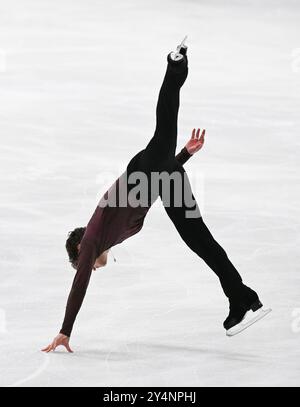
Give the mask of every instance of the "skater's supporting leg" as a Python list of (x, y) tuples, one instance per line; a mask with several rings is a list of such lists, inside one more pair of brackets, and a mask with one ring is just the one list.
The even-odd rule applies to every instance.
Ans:
[(143, 164), (146, 168), (156, 171), (162, 169), (164, 164), (172, 157), (174, 157), (177, 143), (177, 122), (179, 106), (179, 99), (180, 89), (184, 83), (188, 74), (187, 58), (185, 55), (180, 62), (173, 62), (168, 54), (168, 65), (159, 94), (156, 110), (156, 128), (153, 137), (148, 144), (145, 150), (142, 158)]
[[(249, 289), (243, 283), (240, 275), (229, 259), (225, 251), (214, 238), (205, 224), (201, 216), (189, 218), (186, 213), (191, 210), (184, 202), (182, 206), (175, 206), (172, 200), (170, 205), (164, 204), (165, 210), (181, 237), (191, 250), (201, 257), (214, 272), (218, 276), (224, 292), (227, 297), (231, 300), (242, 301), (247, 294)], [(185, 186), (185, 196), (190, 195), (195, 203), (194, 209), (200, 216), (200, 212), (191, 189), (187, 176), (182, 166), (176, 164), (176, 169), (186, 179)], [(171, 192), (174, 193), (174, 188)]]

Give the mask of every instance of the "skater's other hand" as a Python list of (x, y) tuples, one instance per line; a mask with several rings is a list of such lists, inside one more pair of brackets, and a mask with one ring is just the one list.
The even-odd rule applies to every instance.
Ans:
[(48, 353), (55, 350), (58, 346), (64, 346), (69, 353), (73, 353), (73, 352), (69, 345), (69, 340), (70, 338), (62, 334), (60, 334), (56, 336), (51, 344), (49, 344), (46, 348), (42, 349), (42, 351)]
[(189, 154), (193, 154), (198, 151), (202, 148), (204, 143), (205, 130), (204, 128), (202, 132), (200, 137), (200, 129), (198, 128), (196, 133), (196, 129), (194, 128), (190, 139), (186, 145), (185, 147), (189, 153)]

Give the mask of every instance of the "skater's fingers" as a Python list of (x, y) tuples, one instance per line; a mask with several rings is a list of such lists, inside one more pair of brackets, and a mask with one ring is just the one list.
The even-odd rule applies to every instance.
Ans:
[(70, 347), (68, 343), (66, 343), (65, 346), (67, 350), (69, 353), (73, 353), (73, 351)]
[(196, 129), (194, 128), (192, 132), (192, 137), (190, 138), (195, 139), (195, 133)]
[(196, 138), (199, 139), (200, 129), (199, 128), (197, 129)]
[(45, 352), (48, 353), (53, 350), (52, 347), (52, 345), (49, 345), (49, 346), (46, 350)]
[(204, 142), (205, 130), (203, 130), (201, 135), (200, 140), (202, 143)]
[(44, 352), (48, 353), (55, 350), (57, 346), (56, 341), (53, 341), (48, 347), (46, 351)]
[(49, 349), (51, 345), (48, 345), (48, 346), (42, 349), (40, 350), (44, 352), (45, 352)]

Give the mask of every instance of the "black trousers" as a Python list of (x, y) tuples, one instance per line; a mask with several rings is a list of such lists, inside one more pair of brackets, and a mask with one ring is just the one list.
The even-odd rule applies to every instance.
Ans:
[(243, 284), (241, 276), (229, 259), (225, 251), (214, 238), (205, 224), (191, 189), (184, 167), (175, 160), (175, 153), (177, 142), (177, 124), (180, 90), (188, 75), (188, 59), (176, 65), (168, 59), (167, 68), (159, 94), (156, 110), (156, 127), (154, 135), (144, 150), (135, 155), (127, 167), (127, 172), (138, 171), (143, 171), (150, 177), (152, 172), (164, 171), (168, 173), (179, 172), (187, 181), (184, 186), (185, 192), (194, 199), (193, 216), (187, 218), (187, 212), (191, 213), (191, 207), (186, 205), (183, 199), (182, 206), (175, 206), (171, 199), (166, 206), (160, 189), (160, 194), (167, 214), (173, 223), (180, 236), (190, 249), (203, 259), (218, 277), (225, 294), (230, 300), (241, 302), (247, 295), (248, 287)]

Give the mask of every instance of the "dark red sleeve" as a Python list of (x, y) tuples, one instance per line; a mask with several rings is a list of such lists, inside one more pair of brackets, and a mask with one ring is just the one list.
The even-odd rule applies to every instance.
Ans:
[(83, 301), (89, 282), (92, 270), (97, 256), (96, 251), (95, 245), (87, 241), (83, 240), (81, 243), (80, 256), (79, 254), (78, 265), (77, 270), (67, 302), (65, 316), (63, 324), (60, 333), (61, 333), (69, 337), (71, 334), (72, 328)]
[(192, 153), (191, 155), (186, 148), (185, 146), (176, 156), (176, 160), (181, 164), (183, 165), (184, 164), (192, 157)]

